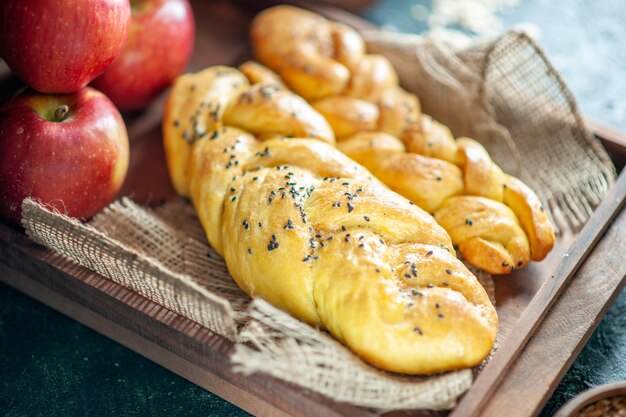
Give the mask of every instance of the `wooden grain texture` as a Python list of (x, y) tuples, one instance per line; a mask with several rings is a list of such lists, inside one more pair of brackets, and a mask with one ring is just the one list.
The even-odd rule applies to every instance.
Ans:
[[(374, 416), (371, 412), (352, 406), (340, 405), (300, 388), (261, 374), (246, 377), (233, 373), (228, 362), (229, 342), (195, 323), (168, 310), (109, 280), (30, 242), (19, 230), (0, 224), (0, 280), (26, 293), (256, 415), (267, 416)], [(534, 336), (510, 367), (486, 404), (485, 413), (492, 415), (509, 415), (511, 395), (519, 397), (515, 405), (525, 412), (534, 413), (540, 409), (623, 285), (623, 276), (608, 273), (600, 266), (616, 249), (606, 242), (607, 237), (624, 235), (623, 228), (614, 230), (615, 226), (624, 222), (623, 212), (555, 304)], [(131, 159), (128, 178), (121, 192), (144, 204), (157, 204), (174, 196), (165, 167), (160, 130), (164, 96), (160, 96), (145, 112), (125, 117), (131, 140)], [(188, 70), (196, 70), (215, 64), (236, 65), (249, 54), (248, 23), (253, 13), (226, 1), (193, 0), (192, 4), (198, 25), (195, 52)], [(496, 291), (500, 321), (499, 338), (503, 347), (519, 331), (517, 321), (541, 289), (557, 266), (575, 238), (571, 233), (559, 237), (552, 253), (542, 263), (535, 263), (506, 277), (496, 277)], [(348, 13), (317, 5), (316, 11), (359, 28), (373, 28), (369, 24)], [(603, 142), (614, 149), (613, 157), (624, 158), (626, 135), (605, 129)], [(0, 80), (0, 97), (19, 84), (10, 79)], [(585, 273), (602, 275), (601, 286), (590, 285), (587, 278), (578, 278)], [(433, 415), (426, 412), (389, 412), (388, 416)], [(575, 332), (565, 335), (568, 326), (576, 326)], [(482, 375), (492, 372), (489, 364)], [(465, 396), (470, 399), (476, 385)], [(539, 364), (542, 372), (535, 372)]]
[[(504, 378), (528, 341), (545, 317), (579, 268), (586, 259), (611, 223), (615, 216), (620, 213), (626, 198), (626, 170), (619, 177), (616, 183), (588, 221), (568, 251), (563, 255), (562, 260), (550, 278), (541, 287), (515, 325), (515, 330), (504, 340), (496, 353), (459, 405), (451, 415), (453, 417), (478, 415), (492, 395), (496, 392), (498, 385)], [(609, 260), (608, 253), (601, 254)], [(577, 314), (579, 319), (585, 318)]]

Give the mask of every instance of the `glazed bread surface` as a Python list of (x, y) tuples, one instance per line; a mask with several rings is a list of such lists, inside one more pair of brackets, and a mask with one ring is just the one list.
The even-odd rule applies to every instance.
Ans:
[(256, 58), (283, 79), (287, 87), (306, 98), (329, 122), (337, 138), (337, 147), (347, 155), (363, 165), (390, 188), (408, 198), (433, 215), (450, 234), (454, 244), (470, 263), (493, 274), (506, 274), (523, 267), (531, 260), (541, 261), (553, 247), (555, 236), (554, 229), (536, 194), (520, 180), (503, 172), (479, 143), (469, 138), (455, 139), (447, 127), (421, 112), (418, 97), (400, 88), (395, 70), (385, 56), (366, 54), (364, 42), (358, 33), (345, 25), (330, 21), (314, 13), (291, 6), (275, 6), (260, 13), (253, 21), (251, 33), (253, 47)]
[(335, 149), (333, 132), (323, 117), (298, 96), (272, 83), (250, 85), (243, 73), (228, 67), (215, 67), (180, 77), (173, 85), (166, 106), (163, 130), (167, 161), (172, 180), (179, 193), (191, 198), (211, 245), (223, 255), (232, 277), (247, 294), (261, 297), (309, 324), (326, 329), (365, 361), (385, 370), (410, 374), (429, 374), (477, 365), (490, 353), (497, 331), (497, 314), (481, 284), (456, 257), (450, 238), (428, 213), (381, 184), (368, 170)]

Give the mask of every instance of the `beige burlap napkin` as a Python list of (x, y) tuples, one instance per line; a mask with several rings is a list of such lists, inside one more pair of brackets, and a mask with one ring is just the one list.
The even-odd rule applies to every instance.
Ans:
[[(23, 223), (32, 239), (237, 343), (232, 358), (234, 370), (245, 373), (263, 372), (336, 400), (383, 411), (398, 409), (443, 409), (453, 407), (457, 397), (471, 387), (472, 372), (468, 370), (427, 377), (409, 377), (385, 373), (368, 366), (325, 333), (301, 323), (261, 300), (251, 300), (233, 282), (221, 257), (210, 248), (190, 204), (180, 198), (153, 210), (138, 206), (128, 199), (121, 199), (85, 225), (48, 210), (31, 200), (24, 200)], [(571, 94), (535, 43), (523, 34), (511, 32), (492, 42), (478, 45), (468, 50), (455, 52), (415, 36), (368, 31), (365, 35), (370, 51), (388, 56), (399, 71), (404, 86), (419, 95), (424, 111), (450, 126), (455, 135), (471, 136), (484, 143), (500, 165), (532, 185), (562, 226), (580, 227), (615, 179), (614, 169), (602, 147), (586, 130)], [(494, 284), (487, 275), (477, 274), (492, 296)]]

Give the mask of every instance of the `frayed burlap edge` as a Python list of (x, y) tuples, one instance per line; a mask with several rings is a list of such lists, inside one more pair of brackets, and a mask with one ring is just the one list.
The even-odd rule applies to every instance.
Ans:
[[(237, 333), (237, 315), (227, 300), (205, 289), (186, 276), (169, 270), (153, 258), (130, 248), (100, 231), (57, 212), (50, 211), (32, 199), (25, 199), (22, 205), (22, 223), (29, 237), (36, 242), (66, 256), (81, 265), (104, 276), (181, 315), (189, 318), (215, 332), (231, 340), (235, 340)], [(129, 200), (125, 200), (118, 204), (130, 205)], [(107, 210), (100, 215), (106, 216)]]

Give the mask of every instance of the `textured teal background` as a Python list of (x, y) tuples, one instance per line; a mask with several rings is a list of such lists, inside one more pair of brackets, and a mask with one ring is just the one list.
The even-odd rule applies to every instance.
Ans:
[[(8, 287), (0, 284), (0, 416), (13, 416), (248, 416), (242, 410), (123, 347)], [(539, 40), (556, 63), (577, 97), (585, 114), (613, 124), (626, 131), (626, 78), (623, 73), (626, 66), (626, 7), (623, 0), (607, 0), (595, 2), (590, 0), (558, 1), (548, 0), (528, 0), (503, 16), (508, 26), (524, 21), (531, 21), (542, 29), (543, 37)], [(565, 401), (584, 389), (616, 380), (626, 380), (626, 292), (623, 292), (600, 325), (542, 412), (542, 417), (551, 416)], [(393, 24), (401, 30), (417, 32), (424, 30), (424, 25), (411, 19), (408, 7), (415, 1), (403, 0), (383, 0), (365, 12), (366, 17), (378, 24)], [(430, 1), (418, 1), (428, 7)]]

